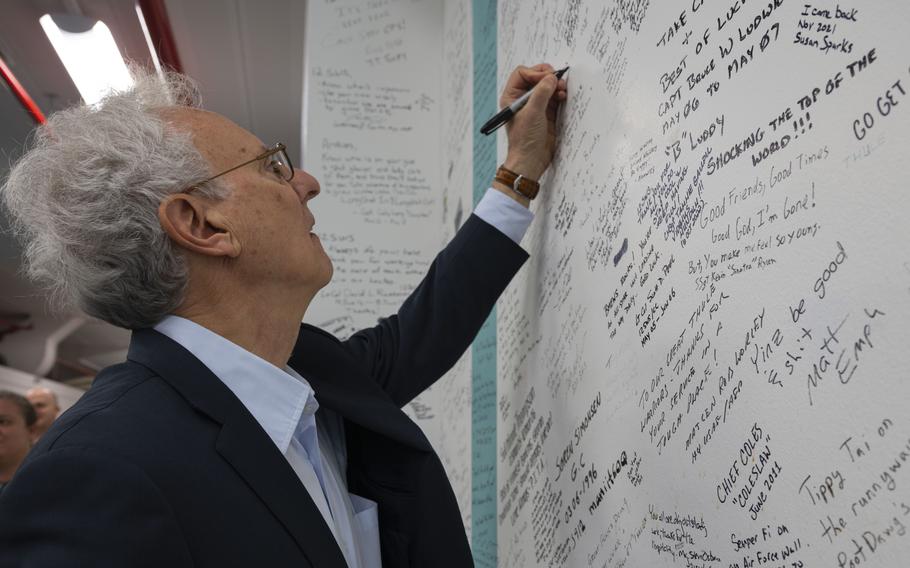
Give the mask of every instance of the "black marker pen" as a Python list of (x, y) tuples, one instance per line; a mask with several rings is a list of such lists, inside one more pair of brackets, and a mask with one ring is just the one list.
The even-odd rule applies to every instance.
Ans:
[[(491, 118), (481, 127), (480, 132), (486, 136), (494, 132), (500, 127), (511, 119), (529, 100), (535, 88), (532, 88), (510, 105), (504, 108)], [(569, 68), (568, 66), (554, 73), (559, 80)]]

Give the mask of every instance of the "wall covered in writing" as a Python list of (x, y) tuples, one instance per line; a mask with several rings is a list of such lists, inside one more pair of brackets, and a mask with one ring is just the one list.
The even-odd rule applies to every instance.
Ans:
[[(322, 194), (310, 204), (316, 218), (315, 230), (334, 264), (334, 277), (310, 307), (306, 320), (342, 338), (393, 314), (420, 281), (435, 256), (471, 212), (470, 79), (470, 4), (467, 0), (444, 3), (439, 0), (380, 0), (372, 1), (313, 1), (308, 4), (305, 53), (307, 57), (304, 90), (303, 167), (321, 182)], [(468, 529), (471, 521), (471, 493), (470, 354), (466, 354), (445, 377), (404, 409), (420, 425), (443, 460)]]
[(863, 2), (578, 0), (499, 0), (499, 84), (515, 65), (543, 61), (569, 66), (569, 101), (561, 111), (558, 154), (535, 207), (536, 219), (524, 244), (533, 255), (498, 306), (498, 532), (499, 566), (658, 566), (703, 567), (904, 566), (910, 553), (910, 364), (906, 344), (910, 314), (910, 224), (905, 167), (910, 146), (910, 4), (896, 1)]
[[(496, 559), (483, 557), (484, 566), (682, 566), (705, 567), (900, 566), (910, 551), (910, 388), (904, 342), (910, 310), (909, 198), (903, 190), (910, 121), (910, 7), (897, 1), (829, 3), (686, 0), (658, 5), (647, 0), (501, 0), (497, 6), (498, 54), (472, 54), (472, 2), (391, 1), (309, 2), (303, 165), (321, 181), (324, 192), (314, 203), (318, 232), (335, 263), (334, 282), (318, 297), (307, 318), (342, 337), (393, 312), (421, 278), (433, 256), (471, 212), (473, 106), (472, 60), (497, 61), (501, 83), (515, 65), (542, 61), (569, 66), (569, 101), (560, 112), (560, 149), (533, 208), (537, 217), (523, 244), (533, 255), (497, 306)], [(445, 380), (406, 408), (428, 434), (447, 466), (469, 530), (471, 526), (471, 358), (466, 356)]]

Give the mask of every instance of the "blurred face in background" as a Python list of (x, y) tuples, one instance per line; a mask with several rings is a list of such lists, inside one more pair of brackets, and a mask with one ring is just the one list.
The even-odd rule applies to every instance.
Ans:
[(59, 406), (56, 397), (53, 392), (46, 388), (35, 388), (28, 391), (26, 397), (32, 405), (37, 415), (37, 421), (35, 425), (35, 441), (48, 430), (59, 414)]
[[(32, 445), (32, 437), (34, 433), (34, 425), (30, 427), (26, 424), (26, 419), (20, 406), (8, 399), (0, 399), (0, 470), (9, 472), (9, 478), (25, 457)], [(0, 474), (0, 482), (6, 482), (10, 479), (4, 479), (5, 475)]]

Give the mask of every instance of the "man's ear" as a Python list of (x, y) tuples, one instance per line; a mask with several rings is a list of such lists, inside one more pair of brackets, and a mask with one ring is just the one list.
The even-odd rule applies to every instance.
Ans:
[(158, 210), (159, 220), (166, 233), (177, 245), (202, 255), (236, 258), (241, 253), (241, 245), (228, 228), (225, 218), (205, 200), (182, 193), (168, 195), (161, 203)]

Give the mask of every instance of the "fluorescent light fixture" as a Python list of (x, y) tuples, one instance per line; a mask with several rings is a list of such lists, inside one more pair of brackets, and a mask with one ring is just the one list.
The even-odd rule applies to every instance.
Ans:
[(142, 30), (155, 68), (159, 76), (163, 77), (163, 73), (157, 52), (154, 46), (154, 44), (147, 26), (147, 23), (140, 5), (137, 1), (135, 8), (140, 24)]
[(133, 82), (110, 30), (103, 22), (68, 14), (46, 14), (38, 20), (86, 104), (91, 105), (96, 103), (111, 90), (125, 90), (132, 86)]

